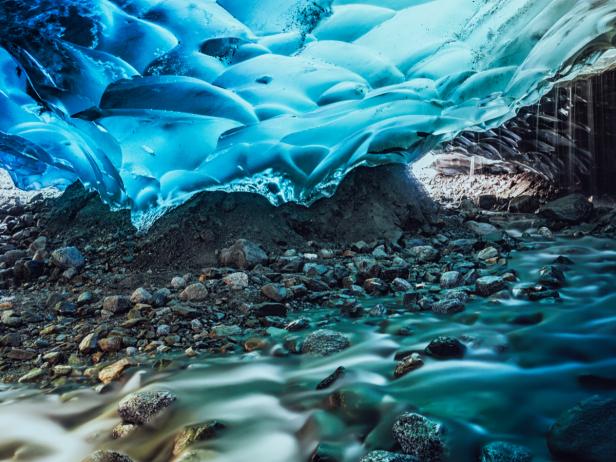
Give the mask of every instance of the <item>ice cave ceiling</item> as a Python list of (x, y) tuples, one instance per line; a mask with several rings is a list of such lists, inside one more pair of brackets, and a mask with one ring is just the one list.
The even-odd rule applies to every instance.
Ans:
[(4, 0), (0, 2), (0, 162), (20, 188), (64, 187), (78, 179), (114, 207), (130, 207), (136, 224), (144, 227), (167, 208), (176, 206), (201, 190), (252, 191), (265, 195), (274, 203), (293, 201), (306, 203), (331, 194), (344, 175), (356, 166), (410, 161), (464, 131), (482, 131), (497, 127), (545, 94), (558, 79), (570, 77), (616, 45), (616, 0), (109, 0)]

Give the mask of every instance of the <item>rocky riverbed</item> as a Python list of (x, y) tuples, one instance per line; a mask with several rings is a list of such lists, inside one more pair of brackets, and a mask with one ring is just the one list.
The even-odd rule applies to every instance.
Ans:
[[(185, 271), (137, 264), (121, 228), (92, 243), (49, 233), (49, 217), (57, 213), (46, 199), (3, 207), (0, 252), (1, 301), (0, 376), (7, 385), (1, 396), (0, 423), (25, 407), (47, 427), (64, 415), (68, 448), (28, 441), (28, 425), (0, 439), (0, 454), (20, 460), (80, 460), (99, 448), (90, 461), (244, 460), (250, 450), (262, 455), (255, 460), (372, 461), (450, 460), (521, 461), (547, 458), (544, 435), (554, 417), (593, 390), (614, 390), (614, 342), (603, 337), (575, 346), (560, 318), (571, 304), (591, 303), (592, 297), (613, 298), (604, 275), (583, 271), (614, 272), (614, 211), (595, 208), (584, 197), (572, 195), (541, 206), (537, 213), (513, 214), (481, 209), (471, 202), (389, 238), (348, 241), (307, 240), (297, 245), (264, 246), (249, 234), (215, 249), (212, 266), (186, 265)], [(570, 440), (585, 411), (604, 429), (612, 420), (611, 401), (603, 396), (580, 406), (552, 428), (549, 438), (550, 453), (574, 460), (600, 460), (615, 447), (602, 441), (591, 450)], [(514, 411), (506, 400), (535, 402), (542, 396), (549, 377), (577, 381), (580, 391), (558, 386), (553, 401), (530, 412)], [(579, 318), (613, 330), (611, 316), (590, 309)], [(233, 436), (253, 432), (243, 449), (234, 447)], [(213, 396), (202, 399), (194, 394), (211, 382)], [(584, 373), (573, 363), (593, 361), (592, 372)], [(511, 419), (499, 423), (498, 412), (512, 412)], [(594, 370), (601, 361), (608, 367), (606, 376)], [(127, 397), (116, 405), (116, 400), (134, 390), (145, 390)], [(532, 415), (533, 424), (525, 430), (522, 423)], [(39, 388), (50, 396), (27, 393)], [(275, 452), (268, 444), (282, 444)], [(522, 389), (526, 374), (529, 390)], [(67, 406), (55, 403), (60, 396)]]

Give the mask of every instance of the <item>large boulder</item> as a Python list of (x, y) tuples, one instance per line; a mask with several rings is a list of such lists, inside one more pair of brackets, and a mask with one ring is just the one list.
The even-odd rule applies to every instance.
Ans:
[(423, 462), (438, 462), (444, 459), (446, 452), (445, 429), (441, 424), (417, 413), (405, 413), (399, 417), (394, 424), (393, 429), (393, 434), (395, 439), (400, 445), (404, 453), (415, 457)]
[(172, 404), (176, 399), (175, 395), (167, 391), (139, 391), (128, 395), (119, 402), (118, 407), (118, 413), (125, 423), (129, 423), (137, 425), (142, 425), (150, 422)]
[(548, 203), (541, 207), (539, 211), (540, 215), (548, 219), (570, 223), (577, 223), (582, 221), (590, 215), (593, 209), (593, 205), (587, 199), (584, 195), (578, 194), (572, 194)]
[(249, 269), (259, 264), (265, 264), (268, 260), (267, 254), (257, 244), (245, 239), (238, 239), (231, 247), (220, 250), (219, 260), (222, 265), (239, 269)]
[(547, 439), (549, 450), (558, 460), (581, 462), (607, 462), (616, 460), (616, 399), (595, 396), (578, 404), (574, 407), (564, 412), (550, 429)]

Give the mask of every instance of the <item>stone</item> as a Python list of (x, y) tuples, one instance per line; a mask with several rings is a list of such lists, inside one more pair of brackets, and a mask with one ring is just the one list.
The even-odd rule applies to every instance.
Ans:
[(122, 358), (114, 363), (100, 370), (98, 374), (98, 379), (104, 384), (108, 384), (118, 379), (124, 371), (126, 369), (134, 365), (134, 361), (129, 358)]
[(391, 284), (394, 290), (398, 292), (404, 292), (411, 291), (413, 287), (413, 285), (408, 281), (404, 279), (398, 277), (393, 280)]
[(130, 299), (131, 303), (136, 304), (146, 304), (151, 305), (153, 301), (153, 297), (151, 293), (141, 286), (140, 288), (138, 288), (131, 294)]
[(79, 351), (84, 354), (92, 353), (92, 352), (96, 351), (98, 343), (98, 336), (96, 332), (93, 332), (86, 335), (80, 342), (78, 346)]
[(108, 353), (118, 352), (122, 349), (123, 343), (121, 337), (114, 336), (112, 337), (108, 337), (100, 339), (98, 343), (98, 346), (101, 351)]
[(301, 319), (294, 320), (289, 323), (285, 326), (285, 329), (290, 332), (295, 332), (299, 331), (304, 330), (310, 327), (310, 320), (306, 318), (299, 318)]
[(526, 447), (507, 442), (496, 441), (483, 446), (481, 450), (480, 462), (532, 462), (533, 454)]
[(388, 291), (388, 286), (382, 279), (378, 278), (369, 278), (364, 281), (363, 289), (368, 293), (373, 295), (386, 294)]
[(346, 375), (346, 368), (342, 367), (338, 367), (334, 372), (324, 379), (316, 386), (316, 390), (322, 390), (326, 389), (330, 387), (337, 381), (342, 378)]
[(131, 458), (124, 454), (116, 451), (105, 450), (97, 451), (86, 458), (81, 461), (83, 462), (134, 462)]
[(583, 194), (571, 194), (557, 199), (546, 204), (539, 209), (539, 215), (550, 220), (566, 222), (573, 224), (581, 222), (588, 218), (593, 210), (593, 206)]
[(274, 302), (264, 302), (253, 306), (252, 311), (257, 317), (261, 318), (270, 316), (287, 317), (287, 308), (285, 304)]
[(415, 457), (423, 462), (438, 462), (444, 459), (446, 452), (445, 430), (442, 425), (422, 415), (415, 413), (405, 413), (396, 420), (393, 427), (393, 434), (395, 439), (400, 445), (404, 453)]
[(111, 312), (115, 314), (120, 314), (128, 312), (132, 306), (130, 298), (125, 296), (114, 295), (103, 298), (102, 309)]
[(308, 335), (304, 341), (302, 348), (302, 353), (318, 356), (328, 356), (342, 351), (350, 346), (350, 341), (346, 336), (341, 333), (327, 329), (320, 329)]
[(18, 382), (21, 383), (29, 383), (34, 382), (38, 380), (43, 376), (45, 375), (45, 370), (40, 368), (34, 368), (21, 377), (19, 378)]
[(395, 368), (394, 373), (394, 377), (399, 378), (405, 375), (410, 372), (418, 369), (424, 365), (424, 361), (419, 353), (412, 353), (398, 362)]
[(484, 261), (491, 260), (497, 258), (498, 258), (499, 254), (498, 250), (494, 247), (490, 246), (485, 248), (479, 252), (477, 254), (477, 258), (480, 260)]
[(409, 455), (380, 450), (376, 450), (369, 453), (360, 459), (360, 462), (420, 462), (417, 458)]
[(235, 336), (241, 335), (242, 331), (241, 327), (234, 325), (217, 325), (212, 328), (212, 332), (214, 336), (218, 337), (222, 337)]
[(421, 262), (432, 262), (438, 259), (439, 255), (438, 250), (431, 246), (415, 246), (410, 248), (408, 252), (410, 256), (416, 259)]
[(176, 457), (186, 450), (192, 445), (197, 442), (203, 442), (215, 438), (221, 431), (225, 429), (224, 425), (216, 421), (212, 421), (199, 425), (195, 425), (184, 428), (175, 438), (172, 452)]
[(472, 221), (466, 222), (466, 226), (469, 230), (478, 235), (482, 237), (486, 237), (499, 234), (499, 230), (493, 225), (488, 223)]
[(541, 268), (539, 272), (539, 283), (550, 288), (560, 288), (565, 284), (566, 280), (564, 272), (559, 268), (553, 265), (549, 265)]
[(77, 305), (79, 306), (83, 306), (88, 304), (92, 302), (94, 298), (93, 294), (91, 292), (87, 291), (80, 294), (77, 300)]
[(580, 462), (603, 462), (616, 460), (616, 440), (615, 436), (616, 422), (616, 398), (594, 396), (580, 403), (562, 414), (550, 429), (547, 438), (548, 447), (553, 456), (558, 459)]
[(79, 250), (76, 247), (72, 246), (70, 247), (66, 247), (60, 248), (52, 252), (51, 257), (51, 262), (55, 265), (63, 269), (73, 268), (80, 269), (85, 265), (85, 259)]
[(172, 278), (171, 283), (171, 287), (176, 290), (184, 289), (186, 287), (187, 283), (185, 279), (185, 278), (178, 276)]
[(176, 400), (176, 396), (168, 391), (140, 391), (129, 394), (118, 403), (118, 413), (125, 423), (139, 425), (143, 425), (149, 423), (166, 409)]
[(437, 314), (448, 315), (458, 313), (464, 311), (465, 305), (463, 301), (457, 298), (449, 298), (435, 301), (430, 307), (431, 311)]
[(285, 300), (289, 296), (287, 289), (283, 285), (270, 283), (265, 285), (261, 288), (261, 292), (264, 296), (273, 301), (277, 302), (281, 302)]
[(195, 302), (202, 301), (206, 299), (208, 295), (208, 291), (206, 287), (201, 283), (194, 283), (187, 286), (180, 294), (180, 298), (182, 301)]
[(497, 206), (498, 202), (496, 195), (492, 194), (481, 194), (477, 200), (477, 204), (480, 209), (487, 210), (492, 210)]
[(171, 327), (167, 324), (162, 324), (158, 326), (157, 325), (156, 332), (157, 337), (162, 337), (170, 335), (171, 331)]
[(465, 355), (466, 348), (458, 339), (450, 337), (441, 336), (431, 341), (425, 350), (427, 355), (440, 359), (461, 358)]
[(236, 272), (228, 275), (223, 278), (223, 283), (228, 287), (233, 290), (241, 290), (247, 288), (249, 284), (249, 279), (247, 274), (243, 272)]
[(476, 292), (481, 296), (487, 297), (505, 288), (506, 284), (503, 278), (498, 276), (484, 276), (477, 279), (475, 283), (476, 288)]
[(440, 283), (441, 287), (446, 288), (453, 288), (458, 286), (460, 282), (461, 278), (460, 272), (456, 271), (449, 271), (442, 274), (440, 278)]
[(514, 213), (534, 213), (538, 209), (540, 205), (539, 200), (537, 197), (530, 195), (521, 195), (511, 199), (509, 203), (508, 208), (509, 212)]
[(256, 244), (246, 239), (239, 239), (231, 247), (222, 249), (219, 254), (219, 262), (224, 266), (240, 269), (250, 269), (260, 264), (266, 264), (268, 260), (267, 254)]

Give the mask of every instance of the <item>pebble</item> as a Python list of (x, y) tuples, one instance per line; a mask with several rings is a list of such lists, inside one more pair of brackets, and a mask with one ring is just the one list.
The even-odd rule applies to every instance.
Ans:
[(461, 278), (460, 272), (456, 271), (449, 271), (442, 274), (440, 278), (440, 285), (444, 288), (453, 288), (458, 286), (460, 282)]
[(153, 301), (153, 297), (151, 293), (141, 286), (140, 288), (138, 288), (131, 294), (130, 299), (131, 303), (136, 304), (146, 304), (150, 305)]
[(267, 254), (255, 243), (245, 239), (239, 239), (231, 247), (222, 249), (219, 254), (219, 261), (224, 266), (240, 269), (251, 269), (257, 265), (267, 263), (268, 259)]
[(178, 276), (172, 278), (171, 283), (171, 287), (176, 290), (183, 289), (186, 287), (187, 283), (185, 279), (185, 278)]
[(410, 256), (415, 258), (421, 262), (432, 262), (438, 259), (439, 255), (438, 250), (431, 246), (415, 246), (410, 248), (408, 252)]

